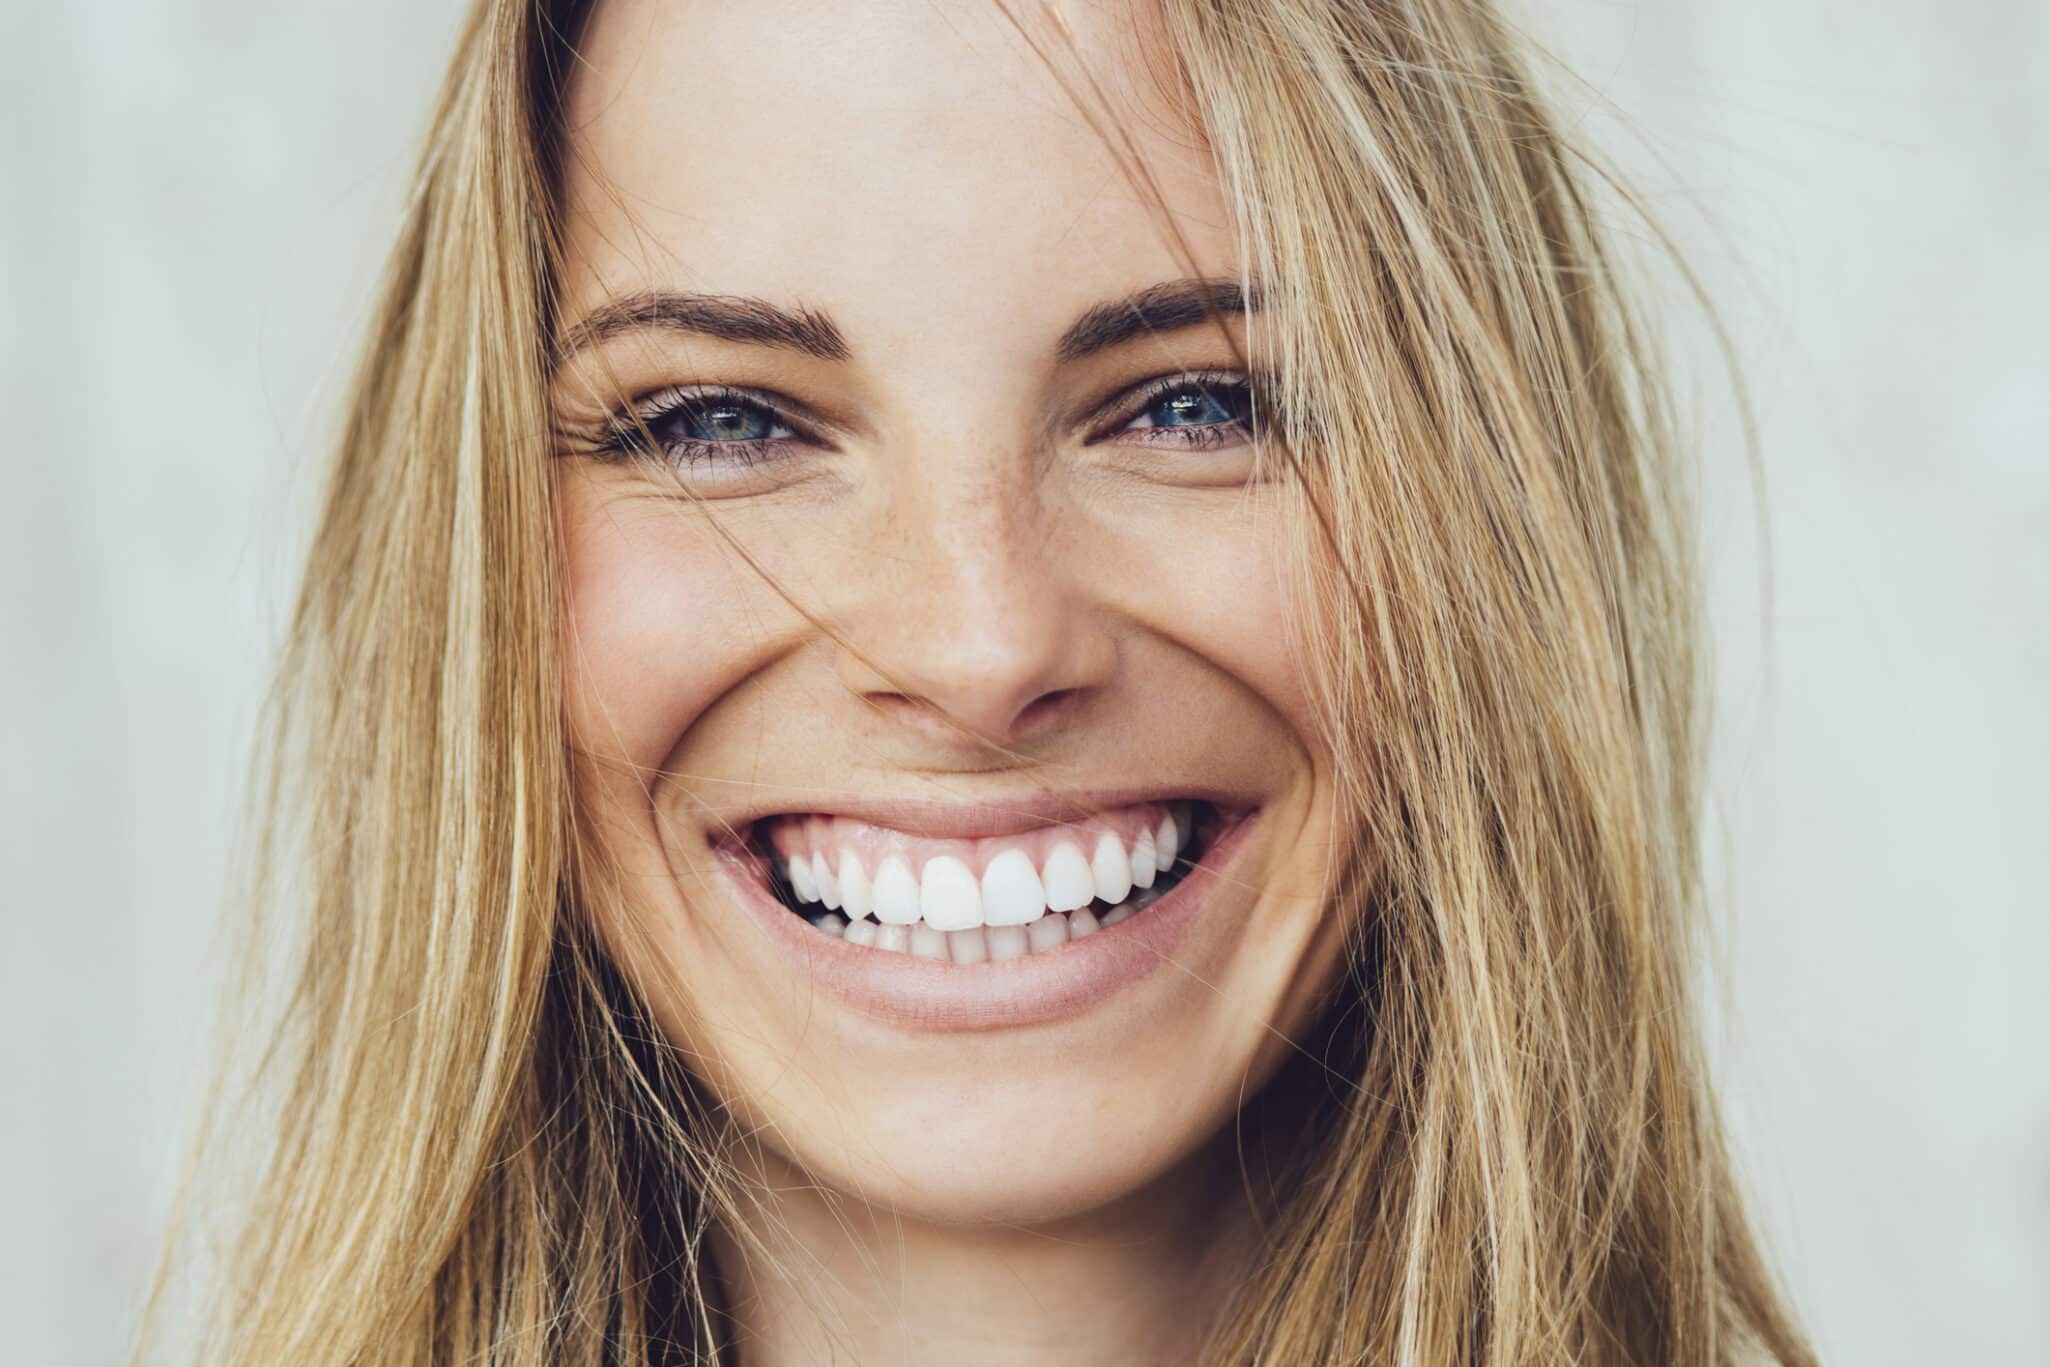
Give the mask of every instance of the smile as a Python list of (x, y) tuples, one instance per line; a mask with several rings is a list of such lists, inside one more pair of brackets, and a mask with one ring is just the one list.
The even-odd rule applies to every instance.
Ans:
[(1009, 960), (1050, 951), (1126, 920), (1170, 891), (1194, 865), (1218, 823), (1216, 809), (1195, 799), (1132, 804), (1080, 822), (985, 838), (931, 839), (849, 818), (809, 814), (772, 817), (756, 824), (756, 846), (764, 852), (762, 873), (777, 901), (820, 931), (861, 947), (962, 964)]
[(1072, 795), (969, 806), (887, 802), (865, 803), (855, 812), (774, 812), (735, 820), (711, 840), (714, 864), (744, 907), (805, 977), (870, 1016), (910, 1028), (983, 1029), (1048, 1022), (1083, 1010), (1144, 979), (1172, 959), (1216, 892), (1236, 900), (1250, 891), (1234, 867), (1258, 816), (1259, 806), (1167, 793), (1093, 806)]

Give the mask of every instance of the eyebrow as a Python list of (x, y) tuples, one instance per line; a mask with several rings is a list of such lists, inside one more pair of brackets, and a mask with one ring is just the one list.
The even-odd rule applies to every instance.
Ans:
[(1062, 362), (1074, 361), (1149, 335), (1176, 331), (1213, 319), (1242, 315), (1259, 310), (1258, 297), (1233, 280), (1193, 278), (1155, 284), (1121, 299), (1090, 307), (1061, 337), (1056, 351)]
[[(608, 302), (589, 313), (566, 333), (558, 352), (559, 360), (622, 333), (651, 328), (796, 351), (827, 361), (850, 361), (853, 351), (835, 323), (824, 313), (804, 308), (788, 309), (754, 297), (646, 290)], [(1055, 352), (1062, 362), (1072, 362), (1146, 336), (1180, 330), (1209, 320), (1243, 315), (1259, 310), (1258, 296), (1231, 279), (1192, 278), (1154, 284), (1124, 297), (1090, 307), (1060, 336)]]
[(566, 334), (558, 354), (561, 359), (619, 334), (649, 328), (695, 334), (728, 341), (793, 350), (828, 361), (849, 361), (853, 352), (837, 327), (825, 314), (803, 308), (789, 309), (752, 297), (648, 290), (608, 302), (584, 317)]

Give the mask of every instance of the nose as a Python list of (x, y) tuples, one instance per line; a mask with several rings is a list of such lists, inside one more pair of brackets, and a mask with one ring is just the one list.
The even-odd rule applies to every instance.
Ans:
[(1112, 677), (1118, 652), (1106, 613), (1089, 595), (1084, 577), (1071, 572), (1079, 558), (1033, 490), (932, 482), (893, 501), (842, 585), (846, 606), (836, 664), (840, 680), (855, 694), (926, 737), (957, 745), (972, 739), (1003, 746), (1026, 743), (1048, 731)]

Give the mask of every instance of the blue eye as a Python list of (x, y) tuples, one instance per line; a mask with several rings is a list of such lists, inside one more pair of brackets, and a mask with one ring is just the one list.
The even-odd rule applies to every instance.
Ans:
[(1122, 409), (1127, 416), (1104, 435), (1124, 443), (1202, 449), (1234, 445), (1251, 438), (1256, 422), (1257, 402), (1250, 382), (1242, 375), (1224, 374), (1183, 374), (1152, 382), (1126, 401)]
[(751, 465), (786, 454), (789, 444), (810, 440), (783, 417), (775, 406), (744, 391), (714, 386), (676, 388), (659, 393), (613, 421), (606, 437), (607, 448), (621, 453), (653, 456), (679, 467)]
[(1249, 416), (1250, 406), (1243, 391), (1235, 395), (1223, 395), (1203, 387), (1192, 387), (1171, 393), (1156, 400), (1143, 411), (1141, 426), (1158, 428), (1210, 426), (1242, 420)]
[(712, 442), (741, 442), (766, 440), (778, 434), (774, 415), (760, 406), (743, 400), (723, 398), (708, 400), (692, 398), (683, 401), (662, 418), (663, 425), (674, 430), (684, 439)]

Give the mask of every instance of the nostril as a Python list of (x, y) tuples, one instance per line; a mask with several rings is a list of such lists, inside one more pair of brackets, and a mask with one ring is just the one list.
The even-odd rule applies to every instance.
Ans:
[(984, 709), (978, 716), (950, 710), (937, 700), (910, 696), (900, 692), (873, 692), (865, 700), (884, 714), (903, 723), (940, 732), (951, 738), (971, 737), (987, 744), (1008, 746), (1023, 743), (1053, 727), (1075, 710), (1088, 690), (1080, 688), (1062, 688), (1039, 694), (1004, 719), (1002, 710)]
[(1050, 691), (1032, 700), (1013, 719), (1007, 740), (1023, 739), (1052, 725), (1075, 710), (1085, 690), (1077, 688), (1064, 688)]

